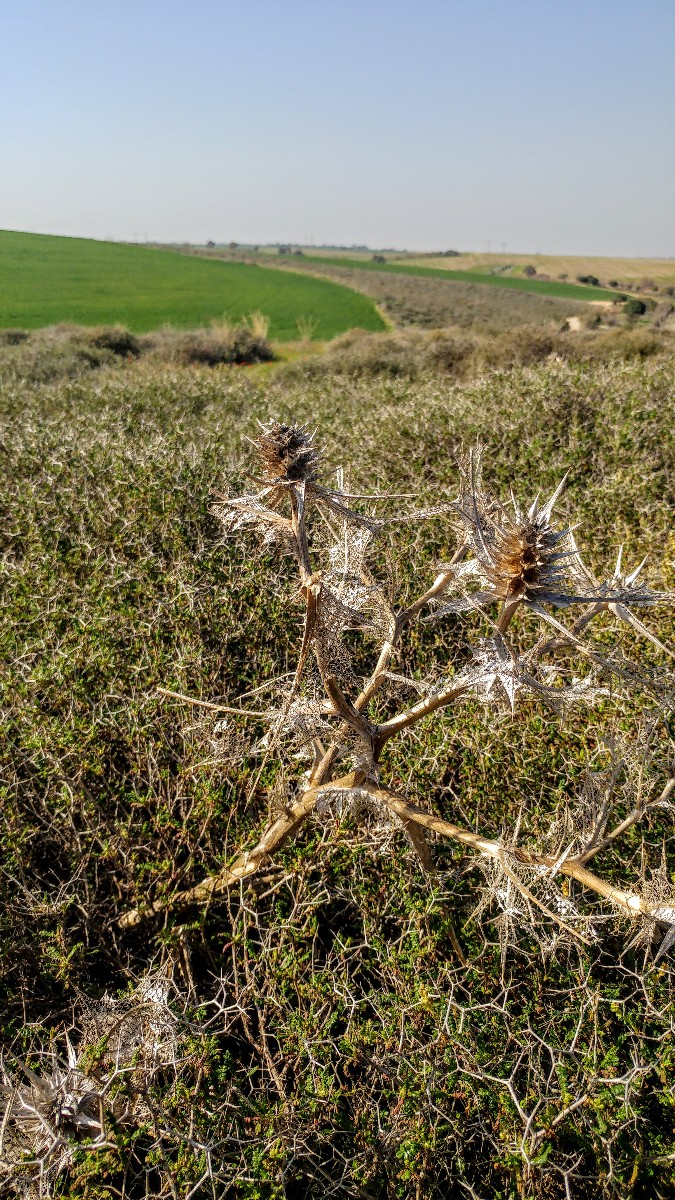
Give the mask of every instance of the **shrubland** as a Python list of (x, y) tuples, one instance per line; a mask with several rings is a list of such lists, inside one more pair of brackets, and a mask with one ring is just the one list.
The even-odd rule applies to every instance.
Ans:
[(670, 356), (674, 339), (669, 329), (608, 327), (591, 320), (578, 333), (554, 326), (523, 325), (496, 334), (454, 326), (429, 330), (417, 327), (396, 329), (380, 335), (356, 328), (319, 347), (309, 347), (309, 338), (282, 346), (268, 340), (266, 321), (256, 313), (245, 323), (233, 326), (222, 320), (207, 327), (185, 332), (166, 326), (148, 334), (137, 336), (122, 326), (88, 328), (64, 324), (32, 332), (11, 329), (0, 331), (0, 380), (8, 383), (37, 385), (78, 378), (100, 371), (136, 371), (141, 361), (150, 366), (254, 366), (282, 359), (285, 374), (306, 377), (402, 375), (412, 379), (422, 375), (438, 374), (458, 378), (474, 378), (486, 370), (530, 365), (550, 359), (600, 362)]
[(291, 363), (284, 369), (290, 374), (320, 378), (340, 374), (354, 377), (401, 376), (414, 379), (421, 375), (438, 374), (461, 379), (477, 378), (486, 372), (547, 362), (606, 363), (672, 356), (674, 341), (670, 332), (641, 328), (630, 329), (599, 327), (572, 332), (549, 327), (524, 326), (494, 335), (485, 335), (479, 332), (448, 328), (428, 332), (418, 329), (401, 329), (380, 335), (372, 335), (360, 330), (352, 330), (329, 343), (324, 353)]
[[(292, 557), (242, 531), (226, 536), (214, 504), (270, 486), (245, 439), (259, 436), (256, 420), (319, 425), (320, 486), (346, 497), (365, 522), (425, 511), (424, 518), (383, 525), (368, 562), (368, 589), (383, 581), (387, 603), (410, 606), (457, 551), (458, 460), (481, 443), (485, 488), (526, 505), (568, 480), (558, 503), (562, 530), (572, 525), (594, 579), (611, 579), (621, 543), (626, 573), (649, 553), (639, 584), (653, 594), (675, 588), (673, 393), (675, 362), (667, 337), (635, 330), (566, 335), (536, 333), (493, 345), (446, 334), (445, 367), (425, 334), (352, 337), (308, 363), (239, 371), (126, 354), (74, 374), (20, 373), (26, 342), (7, 347), (0, 394), (2, 474), (2, 922), (0, 928), (5, 1104), (2, 1153), (5, 1188), (57, 1196), (400, 1197), (650, 1197), (673, 1189), (672, 959), (663, 922), (633, 919), (609, 900), (585, 902), (568, 876), (561, 899), (583, 914), (583, 940), (567, 934), (507, 877), (487, 877), (465, 845), (433, 837), (424, 851), (402, 821), (369, 803), (321, 806), (257, 872), (218, 892), (177, 902), (178, 895), (219, 874), (295, 801), (308, 765), (305, 745), (283, 747), (278, 720), (302, 650), (307, 606)], [(672, 874), (672, 736), (668, 706), (674, 609), (664, 602), (637, 612), (660, 646), (604, 611), (596, 619), (600, 694), (560, 716), (535, 693), (486, 707), (477, 688), (450, 718), (422, 720), (382, 752), (388, 786), (425, 812), (510, 848), (538, 843), (557, 819), (563, 855), (574, 838), (602, 840), (638, 809), (640, 814), (596, 853), (591, 867), (619, 890), (631, 883), (650, 904), (668, 907)], [(465, 669), (480, 638), (495, 638), (494, 611), (474, 606), (414, 625), (393, 656), (379, 720), (402, 688), (408, 702)], [(352, 696), (369, 676), (376, 632), (344, 630)], [(329, 510), (310, 539), (312, 555), (327, 551), (342, 518)], [(519, 614), (511, 630), (518, 654), (530, 645)], [(583, 654), (567, 683), (587, 673)]]
[(48, 383), (65, 378), (76, 378), (94, 371), (122, 367), (142, 359), (157, 365), (189, 366), (194, 365), (226, 365), (247, 366), (272, 361), (276, 356), (268, 337), (268, 323), (261, 314), (253, 314), (247, 321), (233, 325), (224, 320), (215, 321), (206, 327), (185, 331), (166, 326), (149, 333), (137, 335), (122, 326), (91, 327), (63, 324), (31, 332), (11, 329), (0, 330), (0, 379), (22, 383)]

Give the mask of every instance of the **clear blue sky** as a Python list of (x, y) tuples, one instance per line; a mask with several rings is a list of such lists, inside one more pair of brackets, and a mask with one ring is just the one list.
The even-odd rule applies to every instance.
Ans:
[(338, 242), (413, 248), (448, 248), (675, 256), (675, 0), (114, 0), (0, 0), (0, 228), (132, 239)]

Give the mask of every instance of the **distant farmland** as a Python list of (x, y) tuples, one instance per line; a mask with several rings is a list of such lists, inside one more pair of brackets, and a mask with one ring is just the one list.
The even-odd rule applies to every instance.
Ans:
[(350, 258), (346, 256), (334, 256), (328, 257), (311, 253), (311, 261), (332, 266), (388, 273), (407, 274), (424, 278), (438, 278), (466, 283), (473, 283), (565, 299), (584, 301), (600, 300), (611, 301), (616, 300), (616, 293), (604, 288), (550, 280), (541, 280), (503, 275), (489, 275), (477, 270), (458, 270), (410, 265), (400, 260), (382, 263), (362, 258)]
[[(498, 331), (525, 325), (545, 325), (553, 321), (559, 323), (572, 316), (584, 316), (588, 311), (587, 304), (566, 298), (483, 286), (479, 284), (434, 276), (414, 276), (408, 273), (383, 273), (327, 265), (307, 256), (301, 260), (303, 272), (315, 271), (363, 292), (374, 300), (394, 325), (435, 329), (453, 326), (465, 329)], [(288, 263), (291, 270), (298, 270), (295, 260), (280, 258), (279, 268)]]
[(146, 332), (168, 323), (180, 328), (196, 328), (224, 316), (235, 322), (258, 310), (270, 319), (270, 336), (279, 340), (295, 340), (298, 336), (298, 320), (317, 339), (327, 339), (356, 326), (373, 332), (386, 327), (374, 304), (364, 295), (324, 279), (281, 272), (263, 267), (189, 257), (128, 245), (0, 230), (0, 327), (38, 328), (67, 321), (83, 325), (120, 324), (135, 332)]
[(439, 268), (450, 267), (455, 270), (485, 273), (493, 272), (513, 277), (522, 277), (524, 267), (531, 266), (536, 268), (537, 276), (547, 274), (552, 282), (566, 280), (573, 283), (579, 275), (594, 275), (605, 285), (611, 280), (617, 281), (620, 288), (630, 286), (650, 290), (650, 282), (664, 286), (675, 285), (675, 258), (631, 258), (571, 255), (472, 253), (461, 253), (451, 258), (441, 256), (409, 254), (405, 260), (409, 265)]

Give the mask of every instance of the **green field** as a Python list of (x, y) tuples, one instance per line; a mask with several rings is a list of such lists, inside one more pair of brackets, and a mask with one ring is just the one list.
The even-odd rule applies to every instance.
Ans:
[(325, 340), (356, 326), (373, 331), (386, 328), (372, 301), (358, 292), (322, 279), (282, 273), (262, 267), (190, 257), (129, 245), (6, 231), (0, 231), (0, 327), (38, 328), (67, 321), (83, 325), (121, 324), (135, 332), (144, 332), (168, 323), (181, 328), (194, 328), (224, 316), (234, 322), (258, 310), (270, 319), (270, 336), (281, 341), (298, 338), (298, 320), (312, 322), (314, 338)]
[(617, 293), (608, 289), (556, 281), (547, 281), (506, 276), (488, 275), (478, 270), (471, 271), (461, 270), (457, 271), (408, 265), (399, 261), (383, 263), (376, 263), (363, 258), (327, 257), (311, 254), (311, 261), (328, 265), (355, 268), (387, 273), (404, 274), (423, 277), (433, 277), (467, 283), (479, 283), (509, 289), (562, 298), (587, 301), (594, 300), (614, 301), (617, 297)]

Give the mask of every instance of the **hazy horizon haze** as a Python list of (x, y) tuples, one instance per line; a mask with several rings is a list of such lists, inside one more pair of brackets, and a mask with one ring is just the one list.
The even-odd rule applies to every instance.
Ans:
[(0, 228), (125, 240), (353, 243), (423, 250), (436, 249), (675, 257), (675, 6), (665, 0), (544, 6), (529, 0), (498, 0), (335, 3), (197, 0), (189, 6), (172, 0), (90, 4), (28, 0), (20, 7), (5, 4), (0, 49), (0, 95), (5, 115), (0, 140), (4, 168), (0, 182)]

